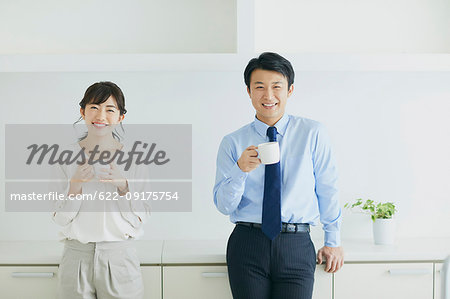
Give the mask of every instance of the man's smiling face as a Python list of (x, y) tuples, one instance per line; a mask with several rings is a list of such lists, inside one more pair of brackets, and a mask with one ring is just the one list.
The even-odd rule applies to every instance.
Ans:
[(251, 73), (250, 82), (250, 86), (247, 90), (252, 101), (252, 104), (256, 111), (256, 118), (270, 126), (274, 125), (284, 115), (286, 103), (288, 98), (293, 93), (293, 84), (288, 89), (288, 83), (286, 77), (281, 73), (274, 71), (260, 69), (256, 69)]

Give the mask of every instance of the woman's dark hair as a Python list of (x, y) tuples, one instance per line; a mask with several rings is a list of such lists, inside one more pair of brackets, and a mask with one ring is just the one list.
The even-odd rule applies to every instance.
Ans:
[(287, 79), (288, 83), (288, 90), (294, 82), (294, 76), (295, 76), (293, 68), (290, 62), (279, 54), (270, 52), (263, 52), (258, 58), (254, 58), (250, 60), (244, 71), (244, 80), (246, 85), (250, 90), (250, 79), (252, 72), (256, 69), (275, 71), (282, 74)]
[[(111, 95), (115, 99), (118, 107), (120, 111), (120, 115), (124, 115), (127, 111), (125, 108), (125, 99), (122, 91), (115, 83), (107, 81), (98, 82), (88, 87), (85, 93), (83, 99), (79, 103), (80, 107), (84, 110), (87, 104), (100, 104), (105, 102)], [(118, 133), (112, 132), (113, 137), (120, 141), (120, 136)], [(84, 136), (79, 139), (79, 142), (87, 137), (87, 132)], [(74, 124), (74, 125), (82, 120), (84, 118), (80, 117)], [(124, 130), (121, 122), (120, 125), (123, 132)]]

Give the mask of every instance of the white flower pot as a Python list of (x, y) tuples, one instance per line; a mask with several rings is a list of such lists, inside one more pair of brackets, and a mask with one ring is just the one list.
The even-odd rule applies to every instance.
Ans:
[(393, 219), (376, 219), (374, 223), (373, 224), (373, 235), (375, 244), (380, 245), (390, 245), (394, 244), (395, 238), (395, 227), (396, 229), (395, 220)]

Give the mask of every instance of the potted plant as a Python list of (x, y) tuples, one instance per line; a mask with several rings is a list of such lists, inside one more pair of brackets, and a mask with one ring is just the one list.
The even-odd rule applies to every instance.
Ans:
[(356, 202), (352, 204), (347, 202), (343, 207), (351, 209), (357, 208), (361, 210), (365, 213), (370, 214), (373, 221), (373, 235), (375, 244), (386, 245), (390, 245), (394, 244), (395, 236), (395, 222), (393, 218), (392, 218), (396, 211), (397, 211), (393, 202), (380, 203), (376, 203), (372, 200), (369, 199), (364, 202), (361, 198), (356, 200)]

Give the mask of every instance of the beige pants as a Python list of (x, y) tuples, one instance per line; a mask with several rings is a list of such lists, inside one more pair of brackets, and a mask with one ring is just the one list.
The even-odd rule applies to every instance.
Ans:
[(102, 299), (117, 298), (124, 299), (128, 298), (133, 299), (138, 299), (143, 298), (144, 291), (142, 278), (139, 261), (137, 257), (133, 241), (99, 242), (84, 244), (74, 240), (66, 240), (63, 255), (58, 273), (58, 298), (64, 299), (81, 298), (97, 298)]

